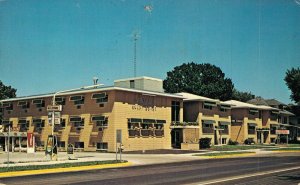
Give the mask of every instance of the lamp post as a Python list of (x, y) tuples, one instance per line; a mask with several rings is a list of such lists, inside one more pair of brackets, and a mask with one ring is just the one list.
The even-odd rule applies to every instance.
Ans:
[[(85, 89), (94, 88), (104, 85), (105, 84), (96, 84), (94, 85), (89, 86), (85, 86), (78, 88), (77, 88), (66, 90), (59, 91), (53, 94), (52, 105), (53, 106), (55, 106), (56, 105), (55, 98), (58, 94), (68, 92), (77, 90), (81, 90)], [(55, 116), (55, 110), (52, 110), (52, 127), (51, 131), (52, 139), (51, 156), (51, 160), (53, 160), (53, 156), (54, 142), (54, 132)]]

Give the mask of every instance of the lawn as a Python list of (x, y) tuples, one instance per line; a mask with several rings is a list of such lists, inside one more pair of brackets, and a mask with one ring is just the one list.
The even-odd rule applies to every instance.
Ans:
[(271, 145), (223, 145), (221, 146), (213, 146), (209, 149), (215, 151), (226, 151), (243, 150), (256, 149), (273, 148), (277, 146)]
[(38, 165), (20, 166), (0, 167), (0, 172), (7, 172), (16, 171), (35, 170), (47, 169), (60, 168), (76, 167), (83, 166), (99, 165), (108, 164), (114, 164), (128, 162), (126, 161), (121, 161), (123, 162), (112, 160), (109, 160), (105, 161), (91, 161), (85, 162), (67, 163), (52, 164), (46, 165)]

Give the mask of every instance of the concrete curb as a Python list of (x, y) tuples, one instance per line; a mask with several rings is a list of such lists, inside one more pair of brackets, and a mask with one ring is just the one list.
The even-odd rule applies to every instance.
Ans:
[(1, 172), (0, 174), (0, 178), (10, 177), (23, 176), (36, 175), (43, 174), (56, 173), (69, 172), (84, 171), (98, 169), (102, 169), (113, 168), (124, 167), (132, 165), (132, 163), (130, 162), (124, 162), (126, 163), (110, 164), (93, 165), (87, 166), (72, 167), (64, 168), (55, 168), (49, 169), (33, 170), (19, 171)]

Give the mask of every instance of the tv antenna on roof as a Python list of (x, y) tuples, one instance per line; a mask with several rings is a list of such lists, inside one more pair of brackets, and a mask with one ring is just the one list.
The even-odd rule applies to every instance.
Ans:
[(134, 77), (136, 77), (137, 71), (137, 59), (136, 61), (137, 57), (137, 41), (140, 37), (140, 33), (138, 31), (134, 31), (132, 35), (134, 44), (134, 56), (133, 60), (134, 66)]

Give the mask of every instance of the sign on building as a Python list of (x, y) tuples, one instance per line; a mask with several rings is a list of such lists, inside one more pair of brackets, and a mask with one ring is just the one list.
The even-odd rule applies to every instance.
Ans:
[(289, 133), (290, 135), (289, 130), (276, 130), (276, 134), (287, 135), (289, 135)]
[(48, 104), (47, 109), (48, 112), (53, 111), (62, 111), (62, 105), (49, 105)]

